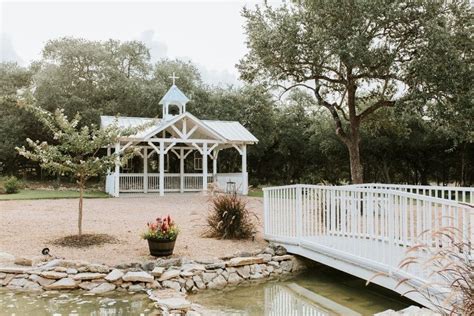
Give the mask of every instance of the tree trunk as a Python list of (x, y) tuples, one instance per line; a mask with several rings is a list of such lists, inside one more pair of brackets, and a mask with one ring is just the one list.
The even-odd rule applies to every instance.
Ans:
[(82, 236), (82, 221), (83, 213), (82, 215), (83, 210), (83, 206), (84, 180), (81, 178), (79, 181), (79, 194), (80, 192), (79, 200), (79, 204), (78, 223), (78, 235), (81, 236)]
[(351, 179), (353, 184), (359, 184), (363, 183), (363, 167), (361, 161), (359, 145), (359, 141), (357, 140), (352, 140), (351, 142), (347, 144), (347, 145), (349, 151), (350, 163)]

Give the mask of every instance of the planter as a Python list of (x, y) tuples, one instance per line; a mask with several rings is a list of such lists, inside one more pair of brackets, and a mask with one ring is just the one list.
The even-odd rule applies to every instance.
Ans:
[(172, 254), (174, 249), (175, 243), (176, 240), (162, 239), (148, 239), (149, 250), (151, 255), (156, 257), (173, 255)]

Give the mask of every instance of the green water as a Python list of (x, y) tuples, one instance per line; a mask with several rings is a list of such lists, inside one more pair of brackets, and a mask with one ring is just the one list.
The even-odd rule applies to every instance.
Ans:
[[(205, 315), (246, 315), (250, 316), (263, 315), (304, 315), (341, 315), (370, 315), (388, 309), (400, 310), (412, 304), (409, 300), (404, 299), (399, 295), (377, 286), (366, 287), (364, 281), (332, 269), (319, 266), (302, 274), (283, 280), (276, 280), (258, 284), (252, 284), (231, 289), (226, 289), (219, 291), (205, 291), (188, 297), (192, 302), (202, 305), (206, 310)], [(78, 291), (72, 292), (28, 294), (0, 291), (0, 315), (40, 315), (89, 315), (93, 316), (144, 315), (151, 315), (157, 312), (145, 294), (138, 294), (116, 293), (99, 296), (90, 296)]]

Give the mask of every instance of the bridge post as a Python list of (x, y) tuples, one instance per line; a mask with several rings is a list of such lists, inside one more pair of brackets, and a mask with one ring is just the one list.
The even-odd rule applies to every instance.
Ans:
[(295, 187), (296, 193), (296, 237), (301, 237), (303, 232), (302, 231), (303, 222), (302, 209), (302, 187), (303, 186), (299, 185)]

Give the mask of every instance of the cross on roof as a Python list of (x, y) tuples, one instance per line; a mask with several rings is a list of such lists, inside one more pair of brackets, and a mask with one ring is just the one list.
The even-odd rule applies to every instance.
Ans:
[(171, 78), (173, 81), (173, 85), (175, 85), (175, 79), (179, 79), (179, 77), (175, 76), (175, 72), (173, 72), (173, 75), (168, 78)]

